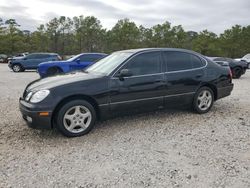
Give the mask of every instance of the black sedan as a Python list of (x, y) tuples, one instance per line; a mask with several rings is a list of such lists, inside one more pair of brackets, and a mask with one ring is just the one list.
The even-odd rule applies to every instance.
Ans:
[(115, 52), (83, 71), (36, 80), (28, 85), (25, 90), (23, 95), (20, 99), (20, 109), (24, 119), (30, 127), (37, 128), (56, 128), (63, 134), (70, 137), (83, 135), (89, 132), (93, 127), (97, 119), (105, 119), (126, 114), (131, 114), (176, 106), (191, 105), (196, 112), (202, 114), (208, 112), (216, 100), (230, 95), (233, 88), (231, 73), (229, 68), (218, 65), (200, 54), (191, 51), (179, 49), (157, 49), (140, 49)]
[(246, 62), (242, 61), (238, 61), (230, 58), (222, 57), (214, 57), (216, 58), (211, 58), (213, 61), (219, 64), (224, 63), (222, 62), (226, 62), (228, 63), (233, 75), (233, 78), (240, 78), (244, 73), (245, 75), (246, 69), (248, 69), (248, 64)]

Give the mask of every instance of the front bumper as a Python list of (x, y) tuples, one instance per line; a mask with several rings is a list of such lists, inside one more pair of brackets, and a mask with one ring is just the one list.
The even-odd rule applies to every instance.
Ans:
[[(52, 127), (52, 122), (51, 124), (52, 118), (52, 111), (45, 109), (39, 109), (35, 107), (35, 105), (28, 103), (21, 98), (20, 97), (19, 103), (19, 107), (23, 118), (26, 122), (29, 127), (37, 129), (51, 129)], [(40, 113), (42, 112), (49, 112), (49, 115), (45, 116), (41, 116)]]
[(230, 95), (233, 89), (234, 85), (232, 82), (230, 85), (222, 87), (217, 89), (217, 99), (223, 98)]
[(11, 70), (12, 68), (12, 64), (9, 60), (8, 65), (8, 66)]

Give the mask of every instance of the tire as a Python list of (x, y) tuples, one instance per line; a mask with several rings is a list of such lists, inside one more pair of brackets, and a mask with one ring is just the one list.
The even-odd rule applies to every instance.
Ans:
[(75, 137), (82, 136), (90, 132), (91, 130), (94, 126), (96, 119), (96, 112), (93, 106), (88, 102), (84, 100), (73, 100), (63, 105), (59, 110), (55, 118), (56, 122), (56, 126), (57, 128), (64, 136), (69, 137)]
[(12, 67), (13, 72), (23, 72), (24, 71), (23, 67), (19, 64), (14, 64)]
[(62, 70), (56, 67), (52, 67), (48, 69), (46, 73), (47, 76), (52, 76), (58, 74), (62, 72)]
[(233, 71), (233, 78), (239, 79), (242, 75), (242, 71), (243, 73), (242, 68), (238, 67), (234, 67), (236, 68), (233, 68), (232, 73)]
[(212, 108), (214, 101), (214, 92), (208, 87), (201, 87), (196, 93), (194, 97), (193, 103), (193, 107), (194, 111), (200, 114), (202, 114), (206, 113)]

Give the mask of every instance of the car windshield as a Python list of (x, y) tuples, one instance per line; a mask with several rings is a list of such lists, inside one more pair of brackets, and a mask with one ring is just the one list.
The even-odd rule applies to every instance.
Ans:
[(80, 54), (75, 56), (74, 56), (70, 58), (67, 60), (65, 61), (70, 61), (70, 62), (75, 60), (76, 59), (82, 55)]
[(98, 61), (94, 64), (88, 68), (87, 67), (86, 72), (92, 72), (101, 73), (107, 75), (108, 75), (117, 67), (128, 58), (132, 55), (132, 53), (126, 52), (116, 52)]

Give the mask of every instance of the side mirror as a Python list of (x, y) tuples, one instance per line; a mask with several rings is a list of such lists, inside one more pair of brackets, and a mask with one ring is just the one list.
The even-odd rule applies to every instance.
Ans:
[(122, 69), (118, 75), (118, 77), (122, 78), (125, 77), (129, 77), (133, 75), (131, 71), (128, 69)]

